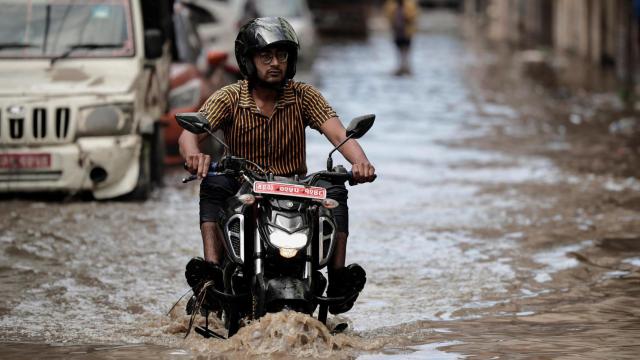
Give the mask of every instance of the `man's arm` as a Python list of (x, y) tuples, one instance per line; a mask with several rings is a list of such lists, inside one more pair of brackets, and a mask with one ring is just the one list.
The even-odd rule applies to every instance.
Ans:
[(186, 170), (193, 174), (197, 174), (199, 179), (206, 177), (211, 160), (211, 156), (202, 153), (199, 147), (199, 143), (209, 134), (203, 134), (197, 135), (185, 130), (184, 129), (178, 140), (180, 153), (185, 159)]
[[(374, 166), (370, 163), (363, 150), (355, 139), (351, 139), (344, 144), (339, 150), (346, 159), (352, 164), (353, 180), (358, 183), (369, 182), (374, 181), (375, 170)], [(340, 121), (337, 117), (332, 117), (323, 123), (320, 128), (322, 132), (333, 145), (336, 146), (346, 139), (346, 130)]]
[[(209, 134), (203, 134), (197, 135), (184, 130), (183, 131), (178, 141), (181, 154), (186, 161), (184, 166), (193, 174), (197, 174), (198, 178), (201, 179), (207, 176), (208, 171), (211, 160), (211, 155), (203, 154), (200, 149), (199, 145)], [(206, 117), (210, 125), (210, 129), (214, 131), (220, 127), (224, 121), (230, 117), (231, 102), (228, 89), (226, 87), (213, 93), (205, 102), (202, 106), (199, 112)]]

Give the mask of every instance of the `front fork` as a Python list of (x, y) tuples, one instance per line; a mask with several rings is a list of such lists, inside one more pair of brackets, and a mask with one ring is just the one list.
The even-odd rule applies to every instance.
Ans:
[(264, 272), (262, 254), (262, 244), (260, 234), (260, 230), (257, 222), (255, 227), (254, 246), (254, 272), (256, 276)]
[(264, 268), (262, 243), (260, 235), (260, 231), (259, 224), (257, 223), (259, 207), (258, 209), (257, 205), (254, 209), (255, 216), (252, 223), (255, 225), (254, 234), (253, 254), (254, 268), (254, 275), (252, 281), (252, 318), (257, 319), (265, 314), (265, 308), (266, 286), (264, 279)]
[(319, 211), (317, 206), (311, 208), (310, 215), (313, 220), (310, 232), (310, 242), (306, 250), (306, 259), (303, 278), (308, 282), (310, 289), (313, 289), (313, 274), (316, 269), (317, 271), (318, 249), (318, 240), (319, 218)]

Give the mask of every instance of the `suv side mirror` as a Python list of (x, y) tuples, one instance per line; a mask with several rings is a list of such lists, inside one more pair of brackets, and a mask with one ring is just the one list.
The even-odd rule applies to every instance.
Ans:
[(373, 114), (369, 114), (367, 115), (363, 115), (355, 118), (351, 121), (346, 130), (346, 136), (349, 138), (358, 139), (362, 137), (373, 125), (376, 116)]
[(164, 38), (161, 31), (158, 29), (148, 29), (144, 31), (145, 45), (145, 57), (152, 60), (157, 59), (161, 57), (163, 53)]

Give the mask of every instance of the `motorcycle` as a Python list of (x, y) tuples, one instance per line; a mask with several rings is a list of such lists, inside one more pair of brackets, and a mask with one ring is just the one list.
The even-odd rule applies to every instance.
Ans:
[[(324, 296), (328, 281), (320, 271), (326, 267), (333, 254), (337, 228), (331, 209), (338, 207), (338, 201), (326, 197), (327, 189), (316, 185), (321, 181), (337, 184), (343, 184), (348, 181), (353, 186), (352, 174), (340, 165), (333, 167), (332, 154), (348, 140), (361, 138), (373, 126), (375, 115), (360, 116), (352, 120), (346, 130), (346, 139), (329, 153), (326, 170), (315, 172), (304, 177), (296, 176), (291, 178), (279, 177), (265, 171), (258, 165), (246, 159), (233, 156), (228, 146), (213, 134), (206, 119), (199, 113), (182, 113), (175, 116), (181, 128), (196, 134), (208, 133), (226, 149), (225, 154), (220, 161), (212, 163), (207, 176), (228, 175), (244, 179), (243, 184), (237, 194), (227, 202), (226, 216), (221, 224), (226, 250), (226, 258), (222, 274), (222, 281), (211, 281), (201, 286), (202, 290), (193, 296), (187, 309), (193, 316), (200, 311), (206, 318), (205, 326), (195, 326), (195, 331), (206, 338), (225, 338), (209, 329), (207, 316), (218, 307), (218, 316), (223, 317), (229, 338), (237, 332), (243, 318), (258, 319), (269, 312), (278, 312), (286, 309), (305, 313), (312, 316), (318, 307), (317, 319), (326, 325), (329, 306), (339, 307), (355, 301), (366, 281), (366, 273), (358, 265), (359, 271), (354, 273), (350, 289), (342, 296)], [(197, 179), (196, 174), (183, 179), (184, 183)], [(340, 324), (333, 331), (340, 331), (346, 329), (346, 324)]]

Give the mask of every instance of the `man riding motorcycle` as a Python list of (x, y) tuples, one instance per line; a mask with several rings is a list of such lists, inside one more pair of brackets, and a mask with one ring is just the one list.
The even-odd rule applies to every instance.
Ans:
[[(334, 111), (319, 92), (312, 86), (292, 80), (295, 74), (299, 47), (298, 39), (291, 25), (283, 17), (255, 18), (241, 28), (235, 42), (235, 55), (241, 71), (245, 79), (216, 91), (199, 110), (208, 120), (212, 130), (222, 129), (226, 140), (233, 154), (251, 160), (267, 171), (277, 176), (304, 176), (307, 171), (306, 163), (305, 128), (309, 126), (324, 134), (334, 146), (346, 140), (345, 129)], [(220, 283), (221, 267), (225, 252), (220, 222), (225, 210), (225, 201), (239, 190), (242, 180), (229, 176), (207, 176), (211, 159), (210, 155), (202, 153), (199, 144), (205, 136), (183, 131), (179, 141), (181, 153), (186, 160), (185, 168), (203, 180), (200, 189), (200, 220), (204, 251), (204, 259), (192, 259), (187, 266), (186, 277), (196, 294), (204, 279)], [(341, 296), (351, 287), (363, 288), (364, 282), (355, 279), (364, 279), (364, 270), (355, 263), (345, 267), (346, 247), (348, 231), (347, 189), (342, 185), (338, 186), (326, 183), (327, 197), (338, 201), (339, 206), (333, 210), (338, 228), (335, 251), (328, 267), (329, 285), (327, 292), (328, 296)], [(352, 165), (353, 181), (357, 183), (370, 182), (375, 179), (375, 169), (356, 140), (351, 138), (339, 150)], [(331, 306), (328, 311), (335, 314), (347, 311), (352, 307), (353, 302), (341, 307)]]

